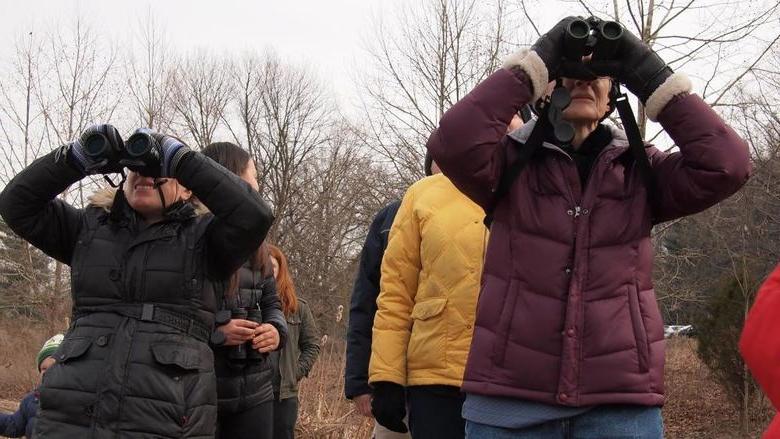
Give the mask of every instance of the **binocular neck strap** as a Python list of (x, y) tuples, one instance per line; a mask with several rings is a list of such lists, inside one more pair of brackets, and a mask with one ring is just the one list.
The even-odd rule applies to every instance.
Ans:
[(161, 186), (169, 181), (166, 179), (162, 179), (158, 180), (156, 179), (153, 184), (153, 185), (157, 191), (162, 205), (162, 209), (164, 212), (166, 208), (166, 204), (164, 194), (162, 190)]
[[(535, 151), (540, 147), (548, 132), (553, 129), (548, 117), (549, 103), (545, 106), (539, 108), (539, 116), (536, 120), (535, 124), (526, 142), (518, 147), (518, 156), (502, 173), (494, 194), (494, 199), (499, 200), (508, 194), (512, 184), (522, 171), (531, 159)], [(493, 213), (495, 206), (486, 210), (486, 215), (482, 221), (489, 230), (494, 218)]]
[(654, 182), (654, 178), (643, 140), (626, 94), (617, 89), (616, 93), (613, 95), (613, 99), (628, 139), (630, 153), (632, 154), (638, 172), (643, 181), (649, 201), (651, 206), (653, 206)]

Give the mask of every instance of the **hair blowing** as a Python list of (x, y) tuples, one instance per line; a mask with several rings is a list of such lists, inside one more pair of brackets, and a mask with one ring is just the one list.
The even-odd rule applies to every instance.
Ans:
[(278, 247), (269, 244), (270, 256), (276, 260), (279, 266), (278, 273), (276, 278), (277, 290), (281, 303), (283, 311), (286, 317), (294, 313), (298, 310), (298, 302), (293, 281), (289, 269), (287, 260), (285, 256)]

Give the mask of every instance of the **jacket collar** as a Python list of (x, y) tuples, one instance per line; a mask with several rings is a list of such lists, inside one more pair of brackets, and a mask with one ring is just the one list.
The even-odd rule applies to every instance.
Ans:
[[(139, 221), (141, 220), (137, 213), (133, 210), (127, 202), (123, 192), (110, 189), (101, 189), (91, 196), (89, 201), (91, 206), (101, 208), (107, 212), (108, 216), (111, 221), (122, 222)], [(185, 221), (196, 216), (196, 208), (189, 202), (179, 201), (167, 207), (164, 213), (162, 222), (180, 222)]]
[[(628, 150), (629, 143), (625, 132), (611, 125), (603, 125), (609, 129), (612, 136), (612, 140), (608, 146), (604, 148), (604, 151), (610, 151), (610, 156), (613, 158)], [(519, 143), (524, 144), (528, 139), (536, 123), (537, 119), (535, 119), (526, 123), (519, 128), (509, 133), (508, 136)], [(552, 143), (544, 141), (542, 147), (558, 152), (570, 157), (563, 149)]]

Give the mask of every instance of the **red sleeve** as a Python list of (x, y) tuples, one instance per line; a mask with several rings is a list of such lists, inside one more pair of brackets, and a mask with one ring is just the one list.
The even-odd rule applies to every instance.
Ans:
[[(780, 406), (780, 264), (759, 289), (756, 301), (750, 310), (742, 333), (739, 345), (740, 351), (751, 372), (771, 401), (776, 409)], [(780, 430), (780, 425), (775, 425), (774, 430)]]

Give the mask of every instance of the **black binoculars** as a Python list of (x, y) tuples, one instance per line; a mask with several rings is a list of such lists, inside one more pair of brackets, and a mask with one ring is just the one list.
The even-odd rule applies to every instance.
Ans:
[(103, 134), (98, 132), (90, 134), (83, 142), (83, 151), (90, 159), (104, 167), (108, 164), (117, 164), (117, 172), (123, 167), (150, 177), (160, 177), (163, 155), (161, 141), (166, 141), (168, 136), (155, 135), (151, 130), (141, 129), (136, 132), (121, 146), (115, 145)]
[(593, 17), (586, 19), (576, 19), (568, 24), (564, 44), (564, 57), (572, 61), (581, 61), (583, 56), (592, 55), (592, 60), (601, 60), (610, 59), (615, 55), (624, 31), (622, 25), (615, 21), (606, 21)]
[[(586, 19), (577, 18), (570, 22), (566, 29), (563, 45), (563, 57), (565, 61), (559, 74), (566, 77), (584, 79), (594, 79), (595, 75), (581, 62), (583, 57), (591, 55), (591, 61), (609, 60), (613, 59), (620, 46), (620, 42), (624, 32), (622, 25), (614, 21), (606, 21), (593, 17)], [(571, 124), (563, 119), (563, 112), (569, 105), (571, 101), (570, 94), (562, 85), (559, 77), (555, 88), (550, 96), (545, 102), (545, 111), (538, 111), (557, 141), (561, 143), (570, 143), (574, 136), (574, 129)]]
[[(263, 358), (265, 354), (260, 353), (252, 347), (252, 342), (249, 341), (242, 344), (231, 347), (228, 353), (228, 358), (232, 360), (257, 360)], [(237, 308), (231, 311), (231, 319), (242, 319), (251, 321), (262, 325), (262, 310), (256, 306), (251, 308)]]

